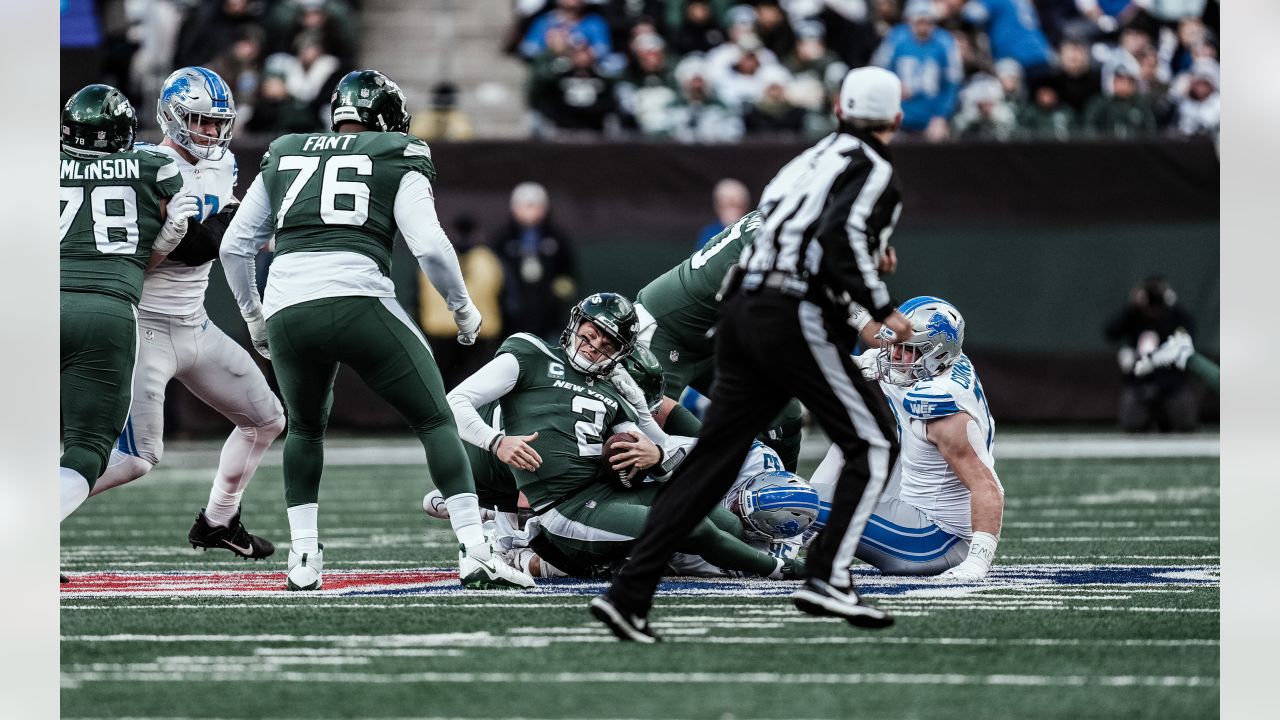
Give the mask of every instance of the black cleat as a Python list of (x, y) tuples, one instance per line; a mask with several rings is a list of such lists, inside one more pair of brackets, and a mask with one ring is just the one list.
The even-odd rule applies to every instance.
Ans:
[(261, 537), (250, 534), (241, 522), (239, 510), (231, 519), (227, 527), (214, 526), (208, 523), (203, 507), (187, 536), (193, 548), (214, 549), (227, 549), (240, 557), (258, 560), (272, 555), (275, 548), (271, 542)]
[(813, 615), (843, 618), (853, 625), (861, 628), (876, 629), (888, 627), (895, 622), (890, 614), (863, 601), (852, 587), (845, 589), (835, 587), (821, 580), (810, 578), (791, 596), (793, 603), (798, 610)]
[(661, 638), (654, 632), (646, 618), (633, 615), (619, 608), (604, 594), (591, 600), (589, 608), (593, 616), (606, 625), (619, 640), (649, 644), (660, 642)]
[(60, 584), (64, 584), (69, 582), (69, 578), (64, 574), (60, 574)]

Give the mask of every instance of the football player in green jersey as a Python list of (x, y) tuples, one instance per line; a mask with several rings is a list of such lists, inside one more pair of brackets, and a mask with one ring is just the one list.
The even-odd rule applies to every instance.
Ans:
[[(660, 480), (674, 469), (688, 439), (668, 437), (653, 421), (650, 406), (621, 363), (634, 346), (637, 316), (631, 301), (612, 293), (597, 293), (575, 305), (559, 345), (552, 346), (524, 332), (510, 337), (501, 345), (495, 358), (448, 394), (463, 440), (491, 452), (511, 469), (517, 489), (525, 494), (539, 522), (542, 536), (574, 567), (593, 567), (623, 558), (641, 531), (659, 484), (647, 482), (641, 489), (629, 490), (599, 478), (604, 439), (615, 433), (632, 432), (639, 440), (615, 444), (624, 451), (612, 461), (614, 468), (654, 469), (651, 478)], [(726, 530), (708, 518), (688, 537), (686, 553), (696, 554), (723, 568), (780, 578), (800, 566), (797, 561), (781, 561), (748, 546), (733, 531), (737, 521), (730, 514)], [(498, 400), (503, 429), (494, 427), (479, 410)]]
[[(308, 591), (320, 588), (323, 555), (318, 536), (318, 491), (323, 463), (323, 440), (332, 401), (332, 388), (339, 364), (347, 364), (405, 418), (424, 446), (431, 478), (443, 493), (460, 546), (458, 575), (465, 587), (531, 587), (532, 579), (504, 563), (484, 534), (469, 464), (447, 405), (441, 376), (421, 332), (395, 299), (395, 288), (389, 276), (393, 240), (398, 230), (455, 317), (460, 344), (473, 344), (482, 317), (468, 295), (454, 251), (437, 218), (432, 185), (437, 174), (427, 144), (406, 134), (410, 120), (403, 91), (381, 72), (366, 70), (348, 73), (331, 96), (332, 132), (285, 135), (272, 143), (223, 240), (219, 256), (256, 348), (272, 360), (288, 413), (288, 433), (284, 449), (284, 471), (291, 536), (287, 588)], [(275, 233), (275, 253), (263, 304), (256, 288), (254, 257)]]
[(60, 460), (60, 505), (63, 520), (86, 499), (95, 480), (103, 473), (111, 449), (125, 424), (131, 399), (131, 380), (137, 352), (136, 310), (141, 296), (144, 271), (158, 264), (186, 233), (187, 219), (198, 211), (198, 202), (182, 192), (183, 179), (172, 159), (159, 153), (132, 149), (138, 121), (133, 108), (119, 89), (95, 83), (80, 90), (67, 101), (61, 114), (60, 163), (60, 391), (64, 450)]

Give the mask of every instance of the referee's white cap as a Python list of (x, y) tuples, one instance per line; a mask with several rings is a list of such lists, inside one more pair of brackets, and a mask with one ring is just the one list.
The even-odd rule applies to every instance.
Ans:
[(846, 75), (840, 88), (839, 103), (842, 117), (847, 119), (892, 120), (901, 112), (901, 102), (902, 88), (898, 76), (889, 70), (880, 67), (868, 66), (850, 70)]

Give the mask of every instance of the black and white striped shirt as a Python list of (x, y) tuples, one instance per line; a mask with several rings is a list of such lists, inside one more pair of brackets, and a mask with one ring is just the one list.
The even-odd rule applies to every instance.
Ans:
[(883, 320), (895, 307), (876, 268), (901, 212), (901, 192), (884, 144), (868, 135), (836, 132), (817, 143), (783, 167), (765, 189), (759, 207), (765, 218), (751, 247), (745, 249), (739, 263), (748, 273), (782, 271), (807, 281), (816, 296), (840, 297), (844, 295), (867, 308), (874, 319)]

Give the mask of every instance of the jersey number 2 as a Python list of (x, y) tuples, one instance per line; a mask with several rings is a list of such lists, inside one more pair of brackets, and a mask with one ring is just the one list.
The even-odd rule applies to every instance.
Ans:
[[(328, 157), (325, 162), (320, 192), (320, 218), (325, 225), (362, 226), (369, 218), (370, 187), (362, 181), (338, 180), (339, 170), (350, 168), (359, 176), (372, 176), (373, 164), (369, 155), (337, 155)], [(282, 227), (285, 217), (300, 193), (320, 166), (322, 158), (315, 156), (281, 156), (277, 166), (279, 171), (296, 171), (296, 175), (283, 196), (277, 218), (277, 229)], [(351, 197), (352, 209), (341, 209), (336, 206), (338, 197)]]
[(575, 431), (580, 457), (599, 457), (602, 453), (602, 436), (606, 412), (606, 407), (602, 401), (579, 395), (575, 395), (572, 401), (572, 411), (592, 416), (590, 420), (581, 420), (575, 423)]

